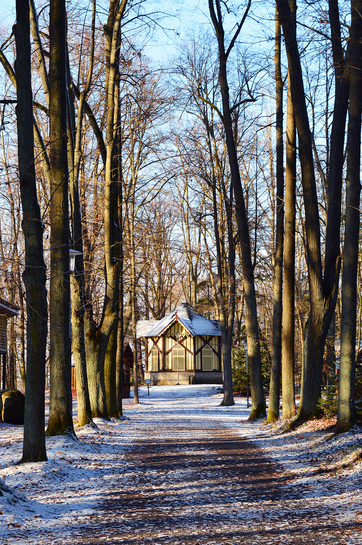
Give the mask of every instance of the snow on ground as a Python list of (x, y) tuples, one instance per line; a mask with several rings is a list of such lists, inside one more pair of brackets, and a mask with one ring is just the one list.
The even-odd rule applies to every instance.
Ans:
[[(131, 400), (124, 400), (124, 419), (108, 421), (96, 419), (97, 429), (89, 426), (76, 430), (78, 440), (61, 437), (46, 438), (48, 462), (17, 465), (22, 455), (22, 427), (0, 423), (0, 477), (8, 487), (0, 498), (0, 544), (30, 543), (30, 535), (42, 533), (42, 543), (56, 543), (54, 536), (60, 537), (77, 521), (82, 522), (97, 512), (101, 496), (107, 486), (111, 486), (112, 475), (133, 471), (127, 464), (127, 453), (131, 452), (149, 426), (161, 427), (165, 436), (172, 435), (172, 426), (176, 426), (177, 419), (200, 422), (200, 444), (204, 438), (203, 425), (220, 424), (235, 435), (244, 438), (276, 463), (281, 478), (285, 475), (292, 476), (292, 486), (308, 489), (310, 500), (323, 498), (323, 504), (340, 511), (339, 522), (362, 523), (362, 476), (361, 471), (362, 433), (360, 429), (335, 437), (327, 425), (334, 422), (316, 421), (306, 424), (292, 432), (284, 433), (281, 424), (267, 426), (264, 421), (249, 422), (245, 399), (236, 397), (236, 404), (232, 407), (220, 407), (222, 395), (218, 386), (200, 385), (178, 386), (151, 387), (149, 396), (145, 386), (140, 389), (140, 405), (134, 405)], [(362, 543), (354, 537), (350, 544)]]

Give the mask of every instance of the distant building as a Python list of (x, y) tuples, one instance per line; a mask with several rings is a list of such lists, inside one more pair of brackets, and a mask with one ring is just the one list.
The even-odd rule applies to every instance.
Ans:
[(220, 327), (216, 321), (209, 320), (199, 313), (189, 304), (184, 302), (160, 320), (142, 320), (137, 323), (137, 338), (145, 340), (145, 379), (151, 379), (151, 384), (157, 384), (222, 383), (220, 338), (221, 334)]
[[(122, 385), (122, 398), (130, 398), (130, 388), (131, 384), (130, 379), (130, 372), (133, 366), (133, 352), (129, 344), (127, 343), (124, 348), (123, 372)], [(72, 394), (75, 398), (77, 396), (76, 383), (76, 377), (75, 364), (72, 362), (71, 375)]]
[(16, 306), (0, 298), (0, 375), (1, 373), (0, 389), (6, 389), (7, 385), (7, 322), (9, 318), (19, 315), (19, 308)]

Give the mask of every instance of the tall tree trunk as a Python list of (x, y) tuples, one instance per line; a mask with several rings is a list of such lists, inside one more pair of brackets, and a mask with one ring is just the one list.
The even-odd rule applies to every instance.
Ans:
[(343, 257), (342, 292), (341, 341), (340, 371), (338, 393), (338, 405), (337, 428), (340, 432), (349, 430), (355, 421), (354, 393), (355, 383), (355, 364), (357, 293), (357, 279), (359, 236), (361, 145), (361, 113), (362, 91), (361, 79), (362, 69), (362, 0), (351, 0), (351, 53), (350, 76), (349, 111), (347, 146), (346, 208), (345, 219), (345, 237)]
[(119, 136), (118, 143), (119, 147), (118, 170), (118, 178), (120, 182), (118, 194), (118, 206), (119, 230), (118, 251), (119, 273), (119, 302), (118, 306), (119, 318), (117, 326), (117, 338), (116, 361), (116, 389), (117, 413), (121, 418), (123, 415), (123, 388), (124, 366), (124, 218), (123, 187), (123, 172), (122, 149), (122, 135), (121, 126), (119, 126)]
[[(109, 411), (114, 412), (114, 402), (111, 407), (107, 407), (107, 389), (109, 401), (112, 394), (112, 400), (116, 399), (116, 380), (115, 376), (116, 360), (116, 351), (112, 345), (116, 342), (116, 334), (118, 319), (119, 297), (119, 264), (118, 255), (119, 247), (120, 225), (117, 213), (119, 202), (119, 184), (118, 173), (119, 149), (117, 143), (117, 136), (119, 116), (119, 57), (121, 22), (127, 5), (127, 0), (110, 0), (108, 21), (104, 28), (106, 41), (106, 84), (107, 106), (105, 149), (104, 244), (106, 289), (101, 323), (98, 327), (92, 319), (92, 312), (86, 312), (86, 344), (88, 375), (92, 412), (93, 416), (109, 418)], [(107, 366), (107, 386), (105, 380), (105, 366)], [(114, 390), (114, 394), (109, 390), (110, 386)]]
[(28, 0), (16, 0), (17, 19), (15, 35), (16, 39), (17, 65), (16, 81), (17, 85), (17, 101), (18, 150), (20, 187), (23, 215), (23, 227), (25, 246), (25, 269), (23, 276), (26, 289), (27, 301), (27, 375), (24, 422), (23, 462), (33, 462), (46, 460), (45, 431), (45, 372), (47, 324), (46, 269), (43, 257), (43, 225), (37, 198), (34, 157), (33, 122), (33, 111), (31, 81), (31, 61), (29, 7)]
[(235, 143), (232, 123), (228, 84), (227, 79), (227, 60), (247, 15), (250, 6), (249, 2), (245, 13), (232, 39), (227, 51), (225, 49), (223, 21), (220, 4), (220, 0), (209, 0), (209, 9), (218, 42), (219, 60), (219, 80), (222, 98), (223, 114), (223, 122), (232, 183), (234, 189), (239, 240), (241, 247), (241, 264), (243, 275), (243, 279), (247, 336), (252, 402), (252, 408), (249, 418), (258, 418), (266, 415), (265, 402), (263, 390), (260, 349), (254, 276), (251, 255), (251, 248), (248, 223)]
[(330, 166), (329, 170), (327, 194), (328, 200), (326, 237), (325, 248), (325, 256), (324, 279), (325, 293), (330, 294), (334, 291), (336, 296), (338, 284), (338, 274), (336, 279), (336, 273), (339, 273), (340, 263), (340, 236), (341, 214), (341, 198), (343, 174), (345, 128), (348, 105), (349, 85), (348, 71), (349, 71), (348, 61), (349, 53), (344, 60), (339, 17), (338, 0), (329, 0), (329, 13), (332, 41), (333, 62), (335, 73), (335, 96), (332, 127), (330, 141)]
[(93, 423), (90, 401), (87, 374), (85, 341), (84, 318), (85, 311), (84, 302), (84, 281), (80, 276), (81, 273), (76, 272), (71, 275), (70, 281), (71, 283), (71, 304), (72, 312), (71, 317), (72, 339), (72, 350), (74, 361), (76, 377), (77, 406), (78, 418), (78, 427)]
[[(282, 407), (284, 419), (292, 418), (295, 414), (294, 356), (295, 330), (295, 219), (296, 197), (296, 130), (291, 88), (291, 79), (288, 71), (287, 111), (286, 146), (285, 204), (285, 230), (283, 299), (282, 336)], [(293, 19), (295, 24), (296, 10), (296, 1), (290, 1)]]
[[(120, 318), (118, 323), (117, 334), (117, 342), (116, 365), (117, 365), (116, 370), (117, 374), (116, 379), (117, 407), (118, 413), (121, 418), (123, 415), (123, 387), (124, 365), (124, 346), (123, 323), (123, 307), (121, 299)], [(120, 291), (122, 294), (123, 292), (121, 289)]]
[(235, 244), (234, 237), (232, 215), (233, 189), (231, 185), (230, 190), (230, 199), (225, 203), (227, 220), (228, 248), (227, 269), (225, 275), (228, 281), (226, 286), (229, 292), (227, 295), (227, 304), (225, 310), (225, 314), (227, 319), (226, 324), (226, 328), (225, 345), (223, 349), (224, 387), (224, 392), (223, 405), (234, 405), (232, 371), (232, 353), (234, 326), (235, 304), (235, 291), (236, 287), (235, 278)]
[[(217, 285), (217, 302), (221, 332), (221, 348), (223, 379), (223, 388), (224, 392), (222, 405), (227, 406), (234, 405), (232, 375), (232, 363), (231, 359), (235, 304), (235, 253), (232, 223), (232, 187), (230, 190), (230, 202), (224, 203), (227, 211), (227, 225), (229, 253), (226, 264), (222, 256), (219, 226), (219, 219), (216, 189), (216, 180), (214, 175), (212, 192), (213, 194), (213, 211), (215, 242), (217, 257), (218, 280)], [(222, 192), (223, 197), (226, 194)]]
[(138, 371), (138, 360), (137, 351), (138, 347), (136, 326), (137, 318), (136, 281), (136, 252), (134, 236), (135, 208), (134, 198), (135, 200), (135, 182), (133, 182), (133, 187), (130, 205), (129, 232), (129, 237), (131, 268), (131, 277), (130, 281), (131, 285), (131, 291), (130, 295), (131, 301), (132, 323), (133, 360), (133, 375), (134, 397), (134, 403), (139, 404)]
[[(112, 159), (112, 175), (111, 193), (112, 207), (113, 241), (112, 246), (113, 258), (117, 265), (117, 276), (114, 297), (114, 311), (116, 319), (112, 332), (109, 338), (105, 359), (105, 384), (108, 413), (110, 417), (118, 417), (117, 386), (117, 359), (118, 321), (120, 305), (120, 297), (119, 292), (120, 286), (120, 282), (122, 243), (122, 204), (121, 200), (122, 192), (122, 177), (121, 146), (121, 122), (118, 105), (119, 89), (119, 74), (117, 68), (116, 77), (115, 93), (118, 118), (117, 126), (115, 130), (114, 145), (114, 149)], [(115, 60), (118, 68), (119, 61)]]
[[(69, 172), (69, 187), (71, 211), (71, 237), (72, 249), (80, 253), (75, 258), (75, 271), (70, 277), (71, 303), (71, 330), (72, 334), (71, 345), (75, 368), (76, 380), (78, 423), (79, 427), (93, 423), (89, 394), (87, 372), (85, 338), (85, 293), (83, 233), (79, 187), (79, 177), (81, 168), (82, 154), (81, 148), (82, 144), (82, 131), (84, 111), (84, 105), (91, 86), (94, 60), (95, 12), (95, 0), (93, 0), (92, 20), (91, 45), (87, 82), (79, 97), (77, 121), (75, 116), (73, 87), (68, 84), (68, 98), (69, 102), (68, 115), (68, 150)], [(67, 51), (69, 83), (71, 79), (68, 51)]]
[(68, 183), (69, 179), (67, 157), (67, 96), (66, 83), (67, 79), (66, 60), (66, 15), (65, 0), (50, 0), (50, 65), (49, 74), (50, 96), (49, 110), (50, 120), (50, 184), (51, 194), (50, 213), (51, 235), (50, 320), (50, 402), (47, 435), (74, 434), (72, 415), (70, 325), (70, 300), (69, 245), (70, 241), (68, 203)]
[(104, 377), (104, 364), (105, 354), (108, 342), (108, 336), (97, 330), (89, 315), (85, 322), (86, 349), (87, 367), (87, 376), (92, 417), (104, 418), (108, 418), (108, 411), (106, 401), (106, 397)]
[(273, 346), (272, 367), (270, 375), (269, 401), (267, 421), (273, 422), (279, 419), (279, 413), (280, 399), (279, 399), (281, 368), (281, 343), (282, 321), (282, 288), (283, 254), (284, 214), (284, 178), (283, 155), (283, 81), (281, 71), (281, 27), (277, 8), (276, 10), (275, 21), (275, 56), (274, 60), (275, 66), (276, 92), (276, 237), (274, 267), (273, 296)]
[[(336, 164), (342, 160), (343, 134), (339, 132), (339, 139), (334, 150), (332, 150), (333, 139), (331, 136), (331, 163), (330, 172), (338, 173), (329, 179), (329, 198), (328, 204), (325, 279), (322, 278), (322, 271), (320, 241), (320, 230), (317, 195), (313, 161), (312, 142), (304, 93), (303, 79), (292, 12), (288, 0), (276, 0), (280, 12), (288, 59), (288, 64), (291, 81), (292, 96), (299, 142), (299, 154), (301, 165), (305, 216), (307, 257), (310, 299), (310, 313), (305, 329), (305, 337), (302, 376), (301, 396), (298, 413), (299, 420), (315, 416), (318, 412), (318, 402), (322, 377), (324, 348), (330, 322), (334, 310), (337, 293), (339, 270), (339, 213), (340, 201), (331, 199), (330, 195), (335, 195), (341, 182), (337, 168), (332, 167), (332, 160)], [(337, 128), (337, 115), (343, 120), (343, 114), (346, 98), (336, 84), (336, 100), (332, 132)], [(334, 221), (338, 225), (330, 230), (332, 234), (328, 239), (328, 228)], [(341, 101), (340, 110), (336, 109), (337, 99)], [(331, 22), (332, 34), (335, 29)], [(333, 7), (338, 11), (338, 5)]]
[(104, 372), (105, 374), (105, 385), (108, 414), (111, 417), (118, 417), (117, 400), (117, 339), (118, 321), (114, 327), (108, 340), (105, 358)]
[(296, 179), (296, 134), (294, 112), (291, 92), (290, 77), (288, 77), (287, 112), (286, 147), (285, 204), (285, 236), (284, 259), (283, 303), (282, 334), (282, 407), (284, 419), (290, 418), (295, 415), (294, 358), (295, 328), (295, 223)]
[(302, 180), (306, 221), (307, 254), (310, 295), (310, 311), (306, 333), (304, 366), (302, 370), (302, 380), (301, 399), (299, 407), (299, 414), (301, 418), (308, 417), (315, 414), (317, 401), (319, 397), (322, 371), (321, 362), (323, 358), (324, 341), (323, 336), (324, 300), (323, 293), (320, 242), (320, 231), (316, 184), (315, 180), (311, 136), (305, 100), (302, 72), (296, 37), (294, 22), (288, 0), (277, 0), (278, 6), (281, 16), (288, 58), (288, 64), (291, 83), (292, 97), (299, 140), (299, 154), (302, 172)]

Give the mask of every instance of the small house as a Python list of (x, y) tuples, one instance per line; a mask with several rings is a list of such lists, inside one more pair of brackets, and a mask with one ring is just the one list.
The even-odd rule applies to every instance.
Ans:
[(222, 383), (221, 354), (221, 333), (219, 325), (216, 321), (208, 319), (199, 313), (188, 303), (184, 302), (160, 320), (142, 320), (137, 323), (137, 338), (144, 339), (145, 349), (145, 379), (151, 379), (151, 384)]
[(0, 370), (1, 376), (0, 389), (6, 389), (7, 385), (7, 323), (9, 318), (19, 315), (19, 308), (16, 306), (0, 298)]

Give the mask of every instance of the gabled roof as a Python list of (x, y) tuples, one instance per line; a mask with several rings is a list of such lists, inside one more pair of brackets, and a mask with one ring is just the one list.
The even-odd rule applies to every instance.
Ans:
[(8, 302), (1, 298), (0, 299), (0, 315), (4, 315), (8, 317), (18, 316), (20, 308)]
[(207, 336), (220, 336), (221, 332), (217, 322), (209, 320), (199, 313), (188, 303), (184, 302), (160, 320), (142, 320), (137, 323), (137, 337), (157, 337), (161, 335), (176, 322), (178, 322), (186, 328), (192, 336), (198, 336), (202, 335)]

